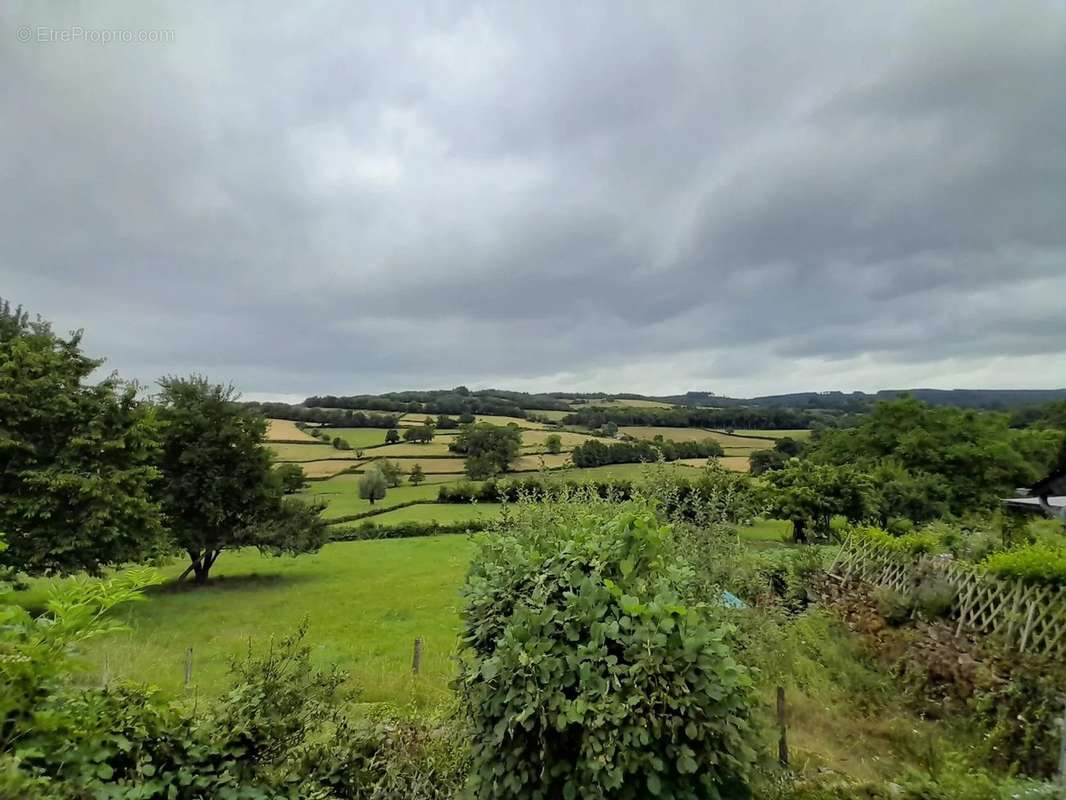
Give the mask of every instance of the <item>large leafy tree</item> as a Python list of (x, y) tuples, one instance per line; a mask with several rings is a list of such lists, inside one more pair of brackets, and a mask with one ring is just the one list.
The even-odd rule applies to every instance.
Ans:
[(206, 583), (211, 569), (223, 551), (252, 546), (270, 555), (295, 554), (317, 551), (327, 538), (320, 505), (310, 505), (298, 498), (285, 497), (282, 483), (272, 469), (272, 455), (262, 443), (266, 428), (265, 418), (238, 403), (233, 388), (211, 384), (203, 377), (165, 378), (160, 381), (160, 417), (163, 423), (163, 448), (161, 467), (163, 473), (162, 504), (175, 546), (186, 552), (191, 562), (186, 574), (193, 572), (197, 583)]
[(463, 426), (461, 432), (449, 446), (452, 451), (466, 456), (466, 471), (469, 478), (476, 479), (483, 479), (510, 469), (511, 463), (518, 455), (521, 447), (521, 430), (515, 425), (498, 426), (487, 423), (477, 423)]
[(784, 468), (767, 473), (767, 500), (771, 516), (790, 520), (793, 524), (794, 539), (798, 542), (807, 542), (809, 529), (822, 536), (828, 535), (831, 521), (834, 516), (841, 515), (854, 522), (861, 521), (873, 513), (876, 501), (873, 484), (868, 476), (851, 467), (818, 464), (807, 461), (793, 460)]
[(912, 475), (939, 478), (947, 493), (943, 499), (951, 512), (960, 513), (994, 506), (1017, 487), (1030, 485), (1045, 474), (1054, 461), (1062, 436), (1058, 431), (1033, 429), (1011, 430), (1009, 417), (1004, 414), (931, 406), (909, 397), (881, 403), (855, 428), (825, 431), (820, 441), (811, 451), (811, 458), (819, 462), (841, 465), (850, 464), (869, 469), (888, 459)]
[(150, 490), (159, 473), (154, 464), (159, 452), (159, 430), (152, 407), (137, 400), (135, 387), (121, 382), (113, 375), (93, 384), (89, 377), (103, 363), (82, 353), (80, 331), (62, 339), (47, 324), (0, 300), (0, 529), (6, 533), (8, 546), (0, 561), (28, 574), (95, 572), (114, 564), (141, 561), (162, 550), (164, 539), (158, 507)]

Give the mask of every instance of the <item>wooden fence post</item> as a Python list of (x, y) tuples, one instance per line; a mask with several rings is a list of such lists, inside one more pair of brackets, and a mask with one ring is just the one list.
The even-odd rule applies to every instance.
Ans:
[(1061, 786), (1066, 786), (1066, 702), (1064, 702), (1062, 724), (1060, 748), (1057, 781)]
[(416, 675), (419, 674), (421, 665), (423, 645), (423, 641), (421, 637), (416, 637), (414, 641), (412, 667), (412, 673)]
[(777, 686), (777, 714), (779, 730), (778, 755), (778, 759), (781, 766), (787, 768), (789, 764), (789, 755), (787, 741), (787, 721), (785, 699), (785, 690), (783, 686)]
[(184, 686), (187, 691), (192, 681), (193, 659), (193, 647), (188, 647), (185, 655), (184, 676)]
[(109, 655), (105, 650), (102, 676), (101, 680), (102, 688), (106, 691), (109, 687), (110, 676)]

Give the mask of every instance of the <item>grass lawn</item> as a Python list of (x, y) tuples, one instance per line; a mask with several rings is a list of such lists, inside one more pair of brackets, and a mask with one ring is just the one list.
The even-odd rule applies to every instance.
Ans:
[(446, 504), (429, 503), (405, 507), (370, 517), (365, 520), (380, 525), (391, 525), (407, 522), (421, 522), (456, 523), (492, 518), (500, 514), (501, 504), (495, 503), (460, 504)]
[[(328, 544), (318, 554), (270, 559), (253, 550), (223, 554), (213, 571), (208, 587), (175, 589), (173, 584), (152, 589), (146, 602), (131, 604), (117, 612), (133, 629), (92, 642), (87, 646), (88, 682), (98, 681), (106, 656), (112, 678), (151, 683), (168, 692), (181, 692), (186, 648), (193, 648), (193, 683), (198, 693), (209, 696), (225, 688), (229, 659), (252, 648), (267, 648), (271, 636), (288, 635), (306, 618), (310, 623), (308, 638), (316, 663), (338, 663), (348, 672), (363, 701), (432, 704), (447, 697), (458, 628), (459, 594), (470, 553), (469, 538), (462, 535)], [(46, 595), (46, 581), (38, 581), (19, 597), (27, 606), (39, 606)], [(422, 671), (417, 678), (410, 673), (413, 640), (420, 635), (424, 640)], [(177, 561), (162, 572), (169, 578), (178, 576), (186, 564)]]
[(721, 441), (722, 435), (698, 428), (685, 427), (633, 426), (623, 426), (619, 428), (619, 432), (633, 437), (639, 440), (652, 441), (656, 435), (660, 435), (665, 439), (677, 442), (702, 441), (710, 440)]
[(355, 449), (384, 444), (388, 428), (330, 428), (328, 432), (332, 438), (338, 437), (346, 441)]
[(749, 542), (790, 542), (792, 535), (792, 525), (789, 521), (772, 519), (758, 519), (752, 525), (739, 528), (738, 532), (741, 540)]

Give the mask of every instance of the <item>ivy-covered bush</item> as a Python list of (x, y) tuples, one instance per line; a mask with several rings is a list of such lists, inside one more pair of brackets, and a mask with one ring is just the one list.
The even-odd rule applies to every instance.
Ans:
[(677, 587), (686, 581), (686, 569), (671, 555), (669, 528), (661, 525), (650, 506), (571, 502), (518, 509), (507, 529), (480, 538), (464, 590), (466, 601), (457, 687), (468, 709), (473, 745), (470, 790), (477, 798), (712, 798), (745, 796), (753, 752), (751, 676), (735, 659), (725, 640), (730, 631), (680, 603)]

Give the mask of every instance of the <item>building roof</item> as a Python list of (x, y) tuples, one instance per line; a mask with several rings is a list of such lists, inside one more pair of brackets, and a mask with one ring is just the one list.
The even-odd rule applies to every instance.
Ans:
[[(1021, 509), (1041, 510), (1040, 501), (1040, 497), (1016, 497), (1003, 499), (1003, 503), (1008, 506)], [(1061, 496), (1050, 496), (1046, 498), (1047, 504), (1057, 510), (1066, 510), (1066, 495)]]
[(1066, 468), (1055, 471), (1043, 480), (1031, 487), (1030, 492), (1034, 497), (1066, 495)]

